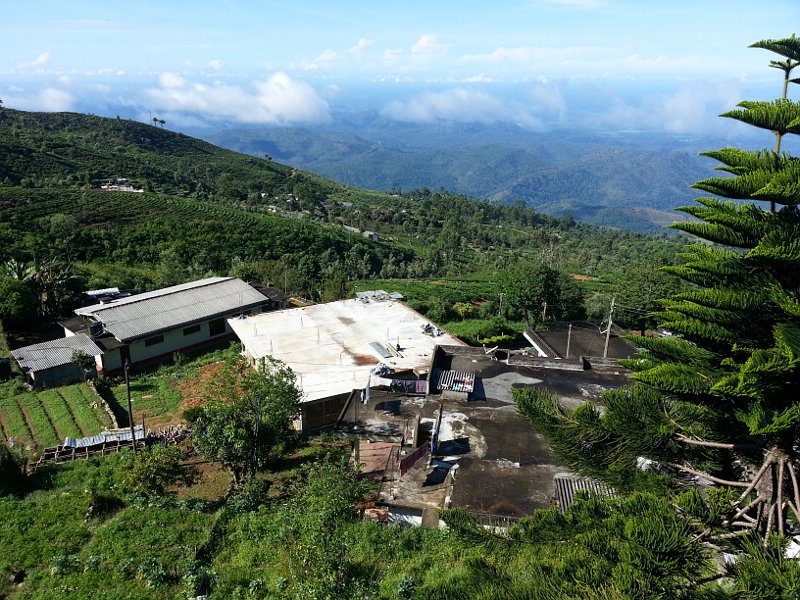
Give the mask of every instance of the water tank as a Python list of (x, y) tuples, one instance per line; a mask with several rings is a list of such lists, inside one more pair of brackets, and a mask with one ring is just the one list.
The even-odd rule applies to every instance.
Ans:
[(94, 321), (89, 324), (89, 333), (92, 338), (97, 337), (103, 333), (103, 327), (102, 323)]

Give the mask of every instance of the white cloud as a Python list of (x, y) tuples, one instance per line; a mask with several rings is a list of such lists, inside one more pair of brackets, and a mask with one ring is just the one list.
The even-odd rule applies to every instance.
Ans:
[(699, 82), (684, 84), (680, 89), (668, 94), (651, 95), (635, 103), (618, 97), (612, 98), (609, 106), (584, 117), (587, 127), (598, 128), (610, 128), (624, 130), (655, 130), (678, 134), (719, 134), (730, 133), (735, 126), (730, 120), (717, 118), (719, 114), (733, 108), (741, 98), (741, 83), (733, 80), (714, 83)]
[(43, 52), (33, 61), (30, 64), (37, 67), (46, 64), (50, 59), (50, 52)]
[(238, 86), (221, 84), (209, 85), (189, 81), (173, 73), (163, 73), (159, 78), (159, 86), (144, 91), (150, 105), (154, 110), (193, 113), (209, 117), (231, 119), (245, 123), (259, 123), (282, 124), (294, 122), (326, 122), (330, 120), (329, 106), (311, 86), (293, 79), (281, 71), (270, 76), (266, 81), (254, 82), (250, 90)]
[(220, 60), (213, 60), (207, 65), (211, 68), (215, 70), (219, 70), (224, 67), (224, 62)]
[(536, 128), (541, 126), (540, 121), (533, 116), (520, 104), (502, 99), (481, 91), (459, 88), (440, 92), (424, 92), (406, 101), (394, 101), (387, 105), (380, 113), (385, 116), (398, 121), (429, 123), (443, 120), (461, 122), (477, 122), (488, 123), (500, 121), (513, 122)]
[(384, 61), (389, 62), (393, 62), (395, 61), (404, 54), (404, 49), (400, 48), (396, 48), (392, 49), (386, 49), (383, 54)]
[(727, 120), (715, 118), (721, 113), (734, 107), (740, 100), (742, 91), (737, 83), (729, 81), (708, 85), (702, 85), (698, 84), (684, 87), (673, 94), (662, 99), (660, 103), (661, 115), (660, 113), (661, 126), (664, 130), (675, 133), (682, 133), (701, 132), (720, 129), (731, 122)]
[(305, 59), (301, 61), (293, 63), (289, 66), (293, 69), (308, 71), (318, 71), (323, 69), (338, 58), (338, 56), (336, 52), (330, 49), (327, 49), (312, 60)]
[(12, 73), (19, 72), (24, 72), (28, 71), (41, 72), (43, 71), (42, 67), (50, 61), (51, 56), (49, 50), (41, 53), (33, 60), (20, 64), (15, 68), (11, 70)]
[(9, 96), (4, 99), (6, 105), (23, 110), (49, 112), (56, 112), (69, 111), (73, 109), (74, 99), (72, 95), (67, 92), (54, 88), (48, 87), (39, 91), (32, 95), (24, 96)]
[(355, 45), (349, 48), (349, 53), (356, 54), (361, 52), (374, 44), (374, 40), (369, 39), (365, 38), (361, 38)]
[(411, 48), (411, 54), (429, 54), (438, 52), (444, 49), (444, 45), (437, 43), (437, 37), (433, 35), (422, 35), (413, 45)]
[(540, 82), (529, 89), (528, 94), (532, 101), (532, 107), (538, 112), (546, 113), (555, 116), (561, 121), (567, 113), (567, 104), (560, 88), (556, 85), (545, 82)]

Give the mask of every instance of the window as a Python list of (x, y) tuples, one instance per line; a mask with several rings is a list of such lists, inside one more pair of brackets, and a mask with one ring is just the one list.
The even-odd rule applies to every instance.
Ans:
[(184, 328), (183, 331), (183, 335), (186, 336), (194, 334), (200, 332), (201, 328), (201, 324), (197, 324)]
[(164, 342), (164, 336), (162, 335), (158, 335), (145, 339), (144, 345), (147, 347), (162, 343)]
[(217, 336), (223, 334), (226, 330), (225, 323), (224, 319), (220, 318), (209, 322), (209, 329), (211, 337)]

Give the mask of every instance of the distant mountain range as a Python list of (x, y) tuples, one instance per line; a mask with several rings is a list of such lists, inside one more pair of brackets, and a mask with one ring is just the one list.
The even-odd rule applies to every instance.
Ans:
[(269, 127), (228, 129), (202, 137), (217, 145), (248, 154), (270, 157), (276, 161), (308, 170), (343, 183), (386, 192), (427, 188), (435, 190), (441, 188), (500, 203), (524, 202), (528, 206), (553, 215), (570, 215), (581, 221), (648, 232), (685, 217), (671, 209), (690, 203), (698, 195), (689, 185), (712, 174), (714, 164), (697, 153), (717, 146), (655, 134), (630, 132), (586, 135), (579, 132), (540, 133), (507, 124), (401, 124), (376, 117), (338, 121), (336, 127), (309, 129), (293, 127)]

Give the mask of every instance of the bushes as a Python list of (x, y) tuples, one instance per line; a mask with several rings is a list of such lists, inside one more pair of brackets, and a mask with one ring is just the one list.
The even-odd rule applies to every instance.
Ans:
[(20, 488), (25, 476), (24, 473), (24, 462), (22, 458), (5, 444), (0, 444), (0, 496), (13, 492)]
[(493, 317), (489, 319), (469, 319), (462, 321), (454, 321), (441, 325), (450, 333), (471, 344), (489, 344), (493, 345), (518, 339), (524, 330), (524, 323), (508, 321), (501, 317)]

